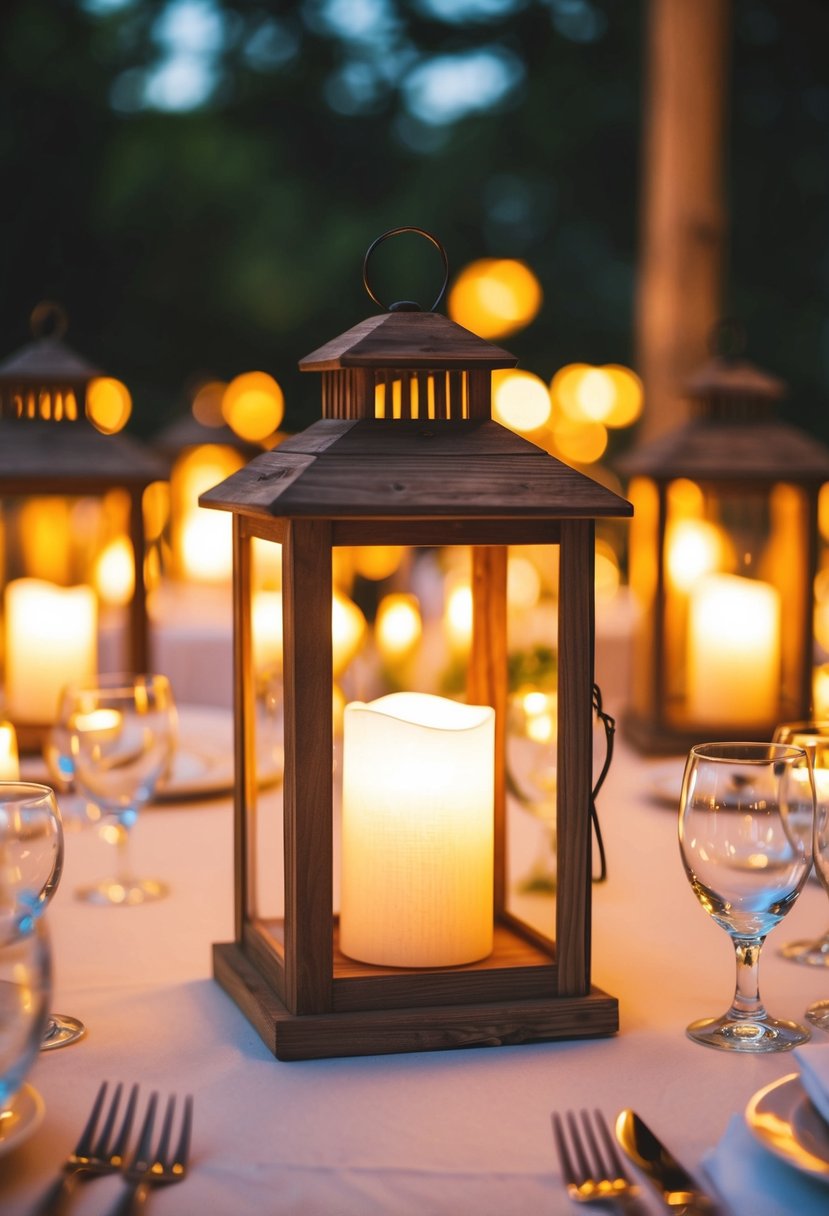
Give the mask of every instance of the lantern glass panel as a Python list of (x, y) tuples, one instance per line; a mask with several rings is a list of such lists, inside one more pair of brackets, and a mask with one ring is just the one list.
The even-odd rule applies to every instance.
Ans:
[[(665, 530), (662, 563), (664, 583), (664, 652), (662, 663), (667, 717), (672, 727), (692, 727), (696, 724), (771, 725), (791, 714), (798, 702), (797, 674), (802, 662), (804, 563), (809, 503), (803, 488), (783, 483), (773, 485), (709, 486), (678, 478), (665, 486)], [(638, 569), (634, 586), (648, 587), (648, 570)]]
[[(0, 602), (0, 628), (7, 647), (20, 644), (20, 639), (6, 636), (11, 627), (9, 611), (9, 586), (23, 579), (36, 580), (20, 620), (30, 617), (37, 604), (42, 611), (48, 611), (49, 596), (69, 588), (83, 588), (95, 606), (90, 621), (96, 635), (92, 668), (85, 674), (98, 670), (126, 670), (130, 665), (129, 640), (129, 612), (135, 589), (135, 560), (130, 518), (132, 503), (127, 490), (112, 489), (97, 496), (49, 494), (9, 495), (0, 500), (0, 586), (4, 590)], [(61, 645), (71, 646), (74, 638), (68, 633)], [(3, 665), (3, 684), (8, 673)]]
[(817, 569), (814, 588), (814, 626), (815, 646), (812, 694), (813, 700), (813, 713), (816, 718), (823, 719), (829, 717), (829, 483), (820, 489), (818, 500), (818, 546)]

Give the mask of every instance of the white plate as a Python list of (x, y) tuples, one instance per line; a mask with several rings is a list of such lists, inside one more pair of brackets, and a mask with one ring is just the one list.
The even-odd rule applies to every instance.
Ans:
[[(232, 711), (219, 708), (184, 705), (179, 707), (179, 738), (171, 776), (159, 784), (155, 800), (167, 802), (229, 792), (234, 787), (233, 717)], [(259, 785), (273, 785), (282, 778), (282, 758), (272, 750), (264, 757), (260, 757), (258, 764)]]
[(829, 1184), (829, 1125), (821, 1117), (807, 1096), (798, 1073), (793, 1073), (763, 1088), (749, 1100), (745, 1115), (748, 1127), (762, 1145), (800, 1171)]
[(31, 1134), (42, 1121), (45, 1109), (42, 1097), (32, 1086), (26, 1082), (18, 1093), (10, 1107), (0, 1113), (0, 1156), (10, 1152)]
[(661, 763), (649, 765), (647, 771), (647, 790), (651, 800), (678, 812), (685, 763), (685, 759), (675, 759)]
[[(231, 792), (234, 782), (233, 711), (217, 707), (179, 705), (178, 710), (178, 743), (171, 776), (159, 784), (154, 802), (167, 802), (211, 796)], [(281, 752), (273, 747), (258, 761), (258, 783), (263, 786), (276, 784), (282, 779), (283, 765)], [(21, 758), (21, 774), (24, 780), (51, 782), (45, 763), (40, 756), (29, 756)]]

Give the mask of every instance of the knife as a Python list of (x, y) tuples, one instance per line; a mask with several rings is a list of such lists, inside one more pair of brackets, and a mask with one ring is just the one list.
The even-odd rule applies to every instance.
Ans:
[(618, 1115), (615, 1128), (617, 1140), (631, 1161), (644, 1173), (657, 1189), (666, 1205), (678, 1216), (720, 1216), (720, 1210), (711, 1198), (703, 1192), (691, 1176), (634, 1111), (626, 1108)]

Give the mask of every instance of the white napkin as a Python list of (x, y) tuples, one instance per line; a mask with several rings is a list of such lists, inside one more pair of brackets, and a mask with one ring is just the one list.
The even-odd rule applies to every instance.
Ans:
[(810, 1045), (794, 1049), (794, 1055), (800, 1068), (801, 1082), (810, 1099), (825, 1121), (829, 1124), (829, 1045)]
[(826, 1216), (829, 1211), (829, 1186), (799, 1172), (761, 1147), (749, 1130), (742, 1115), (733, 1115), (718, 1145), (703, 1158), (701, 1166), (732, 1216), (810, 1216)]

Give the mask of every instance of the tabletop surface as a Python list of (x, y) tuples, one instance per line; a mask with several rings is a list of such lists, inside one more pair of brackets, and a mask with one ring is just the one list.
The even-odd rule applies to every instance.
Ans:
[[(30, 1211), (76, 1140), (101, 1080), (140, 1082), (143, 1094), (193, 1093), (196, 1111), (191, 1174), (185, 1182), (150, 1196), (153, 1214), (319, 1213), (340, 1216), (409, 1213), (492, 1216), (575, 1211), (562, 1186), (551, 1137), (550, 1111), (587, 1106), (601, 1108), (611, 1120), (622, 1107), (633, 1106), (693, 1171), (758, 1088), (795, 1070), (792, 1055), (734, 1056), (696, 1046), (683, 1033), (690, 1019), (724, 1011), (733, 992), (734, 964), (730, 939), (703, 912), (684, 877), (676, 841), (676, 809), (658, 798), (666, 763), (642, 759), (621, 743), (599, 805), (607, 846), (609, 878), (593, 892), (593, 982), (619, 998), (621, 1029), (615, 1038), (433, 1053), (284, 1063), (276, 1061), (211, 975), (211, 944), (232, 939), (232, 811), (230, 797), (150, 807), (141, 816), (132, 843), (136, 871), (168, 880), (172, 892), (166, 900), (139, 908), (100, 909), (79, 903), (72, 891), (108, 870), (111, 848), (91, 829), (68, 834), (62, 883), (48, 914), (55, 964), (54, 1010), (79, 1016), (89, 1028), (85, 1039), (70, 1047), (40, 1055), (28, 1079), (45, 1101), (45, 1119), (29, 1138), (0, 1159), (0, 1211), (9, 1216)], [(787, 939), (818, 935), (829, 922), (826, 894), (811, 881), (790, 915), (771, 935), (760, 964), (765, 1002), (776, 1015), (800, 1020), (808, 1003), (829, 995), (829, 973), (784, 962), (775, 951)], [(78, 1216), (108, 1211), (121, 1183), (106, 1177), (83, 1186), (72, 1205)]]

